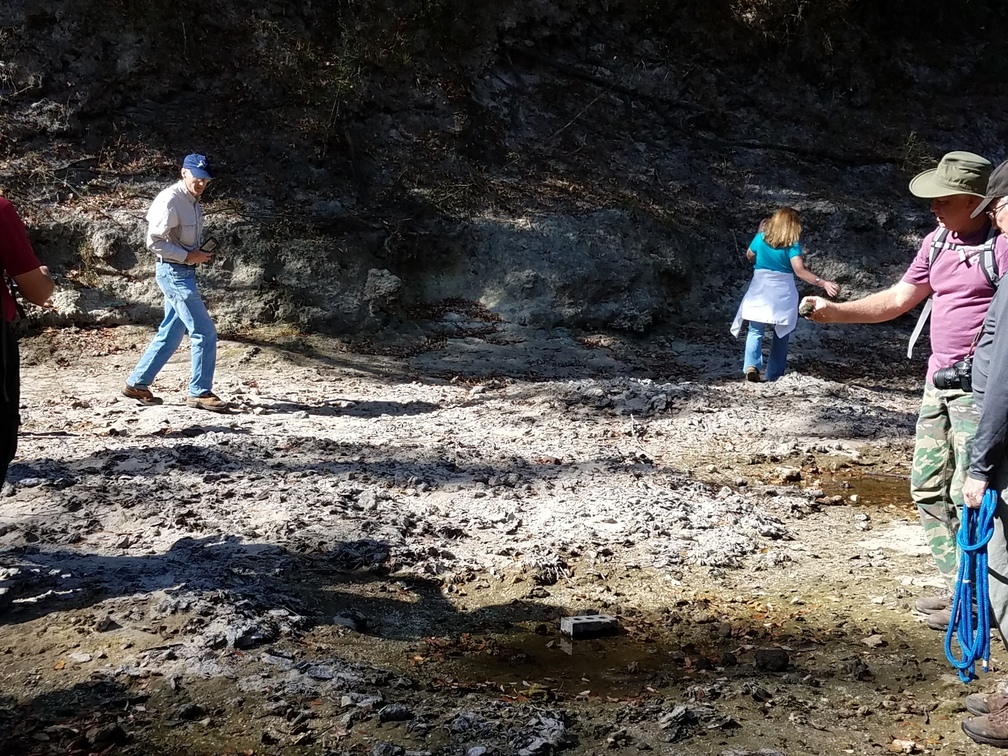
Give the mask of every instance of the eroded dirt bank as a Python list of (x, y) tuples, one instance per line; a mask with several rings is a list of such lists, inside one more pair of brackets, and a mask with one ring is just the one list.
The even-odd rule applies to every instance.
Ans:
[[(793, 349), (792, 372), (776, 384), (745, 384), (736, 375), (739, 345), (718, 337), (647, 345), (498, 326), (474, 335), (460, 313), (446, 313), (439, 329), (457, 328), (438, 350), (392, 357), (349, 352), (337, 342), (260, 334), (222, 345), (217, 391), (236, 401), (236, 412), (219, 416), (185, 408), (181, 400), (188, 355), (181, 351), (158, 380), (165, 405), (146, 409), (118, 397), (118, 387), (149, 337), (144, 329), (48, 331), (25, 342), (24, 436), (0, 509), (2, 579), (0, 752), (9, 753), (366, 753), (537, 754), (640, 753), (697, 754), (978, 753), (959, 730), (965, 691), (944, 660), (941, 636), (926, 629), (908, 608), (937, 582), (904, 493), (920, 366), (898, 362), (899, 331), (879, 328), (869, 348), (838, 328)], [(590, 608), (619, 618), (620, 637), (571, 644), (558, 634), (559, 617)], [(878, 366), (872, 378), (843, 382), (871, 359)]]

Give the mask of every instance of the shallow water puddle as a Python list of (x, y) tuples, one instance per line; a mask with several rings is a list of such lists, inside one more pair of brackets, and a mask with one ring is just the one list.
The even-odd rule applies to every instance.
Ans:
[(908, 475), (877, 473), (867, 473), (859, 475), (836, 475), (822, 478), (822, 488), (826, 497), (842, 497), (843, 503), (861, 507), (871, 507), (876, 508), (891, 507), (911, 511), (915, 508), (910, 497)]
[(545, 695), (551, 690), (567, 694), (580, 693), (606, 696), (615, 698), (639, 695), (652, 673), (681, 675), (681, 663), (674, 660), (669, 649), (623, 636), (573, 641), (562, 635), (543, 636), (531, 632), (489, 639), (486, 647), (475, 652), (442, 658), (441, 662), (461, 681), (473, 683), (486, 682), (533, 697), (537, 694)]

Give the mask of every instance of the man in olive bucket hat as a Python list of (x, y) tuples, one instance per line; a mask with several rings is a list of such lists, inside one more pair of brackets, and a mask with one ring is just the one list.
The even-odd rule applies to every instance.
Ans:
[[(979, 421), (968, 374), (959, 363), (971, 356), (994, 292), (997, 271), (1008, 271), (1008, 244), (985, 213), (973, 213), (984, 201), (992, 165), (985, 158), (969, 152), (956, 151), (946, 154), (935, 168), (916, 175), (908, 186), (913, 195), (930, 200), (930, 208), (939, 225), (924, 238), (915, 257), (902, 279), (887, 289), (850, 302), (836, 303), (820, 297), (807, 297), (799, 309), (819, 323), (874, 323), (892, 320), (931, 297), (912, 336), (908, 356), (930, 310), (931, 316), (930, 334), (931, 352), (917, 426), (910, 486), (928, 544), (940, 572), (951, 590), (957, 578), (956, 536), (959, 525), (957, 507), (963, 503), (962, 488), (970, 462), (970, 445)], [(931, 628), (944, 631), (949, 621), (949, 596), (920, 597), (914, 605)]]

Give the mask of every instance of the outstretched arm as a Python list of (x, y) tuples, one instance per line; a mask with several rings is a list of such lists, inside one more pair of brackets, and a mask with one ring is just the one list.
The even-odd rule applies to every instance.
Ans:
[(887, 289), (850, 302), (835, 303), (820, 297), (808, 297), (802, 302), (812, 302), (814, 307), (809, 317), (816, 322), (853, 323), (878, 323), (888, 321), (906, 313), (929, 296), (933, 292), (929, 284), (912, 284), (902, 280)]
[(830, 297), (835, 297), (839, 292), (839, 287), (835, 282), (823, 279), (815, 275), (805, 267), (802, 256), (798, 255), (790, 259), (791, 267), (797, 277), (809, 284), (823, 288)]

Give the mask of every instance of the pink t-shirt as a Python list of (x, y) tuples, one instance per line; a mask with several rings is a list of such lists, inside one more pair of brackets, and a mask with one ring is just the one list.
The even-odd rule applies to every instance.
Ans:
[(38, 268), (41, 264), (36, 257), (27, 236), (24, 225), (10, 201), (0, 197), (0, 264), (2, 279), (0, 283), (0, 300), (3, 308), (2, 317), (9, 322), (17, 318), (16, 306), (7, 286), (6, 276), (17, 276)]
[[(928, 261), (932, 239), (939, 229), (925, 236), (918, 253), (901, 280), (914, 285), (929, 284), (933, 292), (933, 308), (930, 320), (931, 354), (929, 358), (927, 377), (929, 383), (935, 370), (949, 366), (966, 357), (977, 334), (982, 327), (994, 290), (988, 282), (981, 265), (979, 250), (987, 238), (987, 228), (976, 235), (961, 237), (951, 232), (947, 235), (944, 248), (929, 269)], [(1008, 274), (1008, 242), (1003, 235), (998, 235), (995, 245), (995, 256), (999, 274)]]

